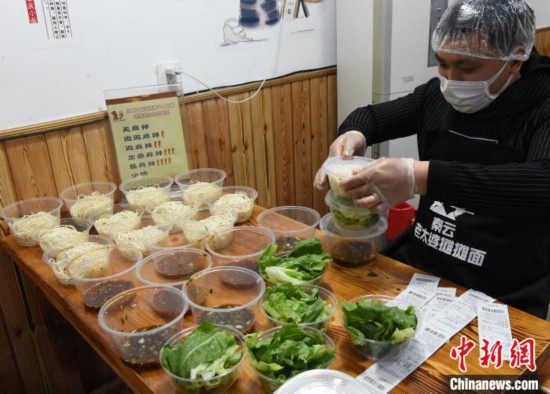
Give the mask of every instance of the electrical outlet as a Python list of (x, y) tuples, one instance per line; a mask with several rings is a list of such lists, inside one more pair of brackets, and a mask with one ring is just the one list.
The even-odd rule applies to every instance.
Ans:
[(156, 65), (157, 81), (158, 85), (167, 84), (181, 84), (182, 81), (181, 74), (182, 67), (180, 62), (166, 62), (164, 63), (160, 63)]

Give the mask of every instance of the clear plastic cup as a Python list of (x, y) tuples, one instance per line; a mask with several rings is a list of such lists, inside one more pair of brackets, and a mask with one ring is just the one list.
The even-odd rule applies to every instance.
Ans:
[[(253, 362), (250, 363), (254, 369), (259, 378), (263, 389), (265, 393), (273, 393), (286, 382), (281, 380), (272, 378), (266, 375), (254, 368)], [(335, 345), (332, 339), (325, 333), (317, 329), (310, 327), (300, 327), (305, 331), (313, 332), (317, 333), (321, 333), (323, 338), (323, 343), (327, 348), (329, 350), (335, 350)], [(276, 327), (272, 328), (265, 331), (258, 336), (258, 342), (265, 341), (271, 337), (283, 327), (281, 325)], [(327, 364), (329, 365), (319, 366), (319, 368), (329, 368), (333, 360)], [(250, 348), (247, 348), (250, 357), (255, 359)]]
[(155, 224), (164, 224), (184, 220), (198, 220), (199, 204), (191, 205), (185, 204), (181, 198), (171, 198), (170, 200), (161, 204), (156, 206), (151, 212), (151, 216)]
[[(208, 204), (211, 215), (221, 215), (229, 211), (234, 213), (236, 216), (236, 223), (242, 223), (247, 221), (251, 218), (258, 193), (255, 189), (243, 186), (226, 186), (221, 189), (221, 196), (215, 201)], [(235, 200), (235, 195), (240, 195), (240, 199)]]
[(341, 229), (336, 223), (332, 214), (329, 213), (322, 218), (320, 224), (320, 228), (323, 233), (323, 240), (328, 252), (331, 256), (334, 262), (340, 265), (348, 267), (358, 266), (367, 264), (373, 260), (379, 252), (383, 241), (383, 236), (388, 226), (385, 217), (380, 217), (376, 225), (365, 230), (360, 230), (354, 231)]
[(170, 236), (173, 228), (173, 224), (154, 225), (150, 216), (143, 215), (141, 219), (140, 227), (130, 231), (122, 231), (123, 229), (117, 223), (109, 228), (108, 232), (118, 245), (125, 245), (134, 247), (140, 250), (143, 256), (148, 256), (151, 252), (151, 245), (165, 244)]
[(126, 232), (140, 228), (142, 225), (142, 216), (143, 212), (138, 208), (133, 207), (126, 203), (113, 204), (113, 213), (103, 215), (95, 219), (94, 223), (94, 227), (98, 234), (112, 237), (113, 235), (108, 231), (112, 227), (118, 231)]
[(166, 237), (155, 239), (150, 239), (145, 241), (148, 250), (152, 253), (163, 251), (167, 251), (184, 248), (191, 248), (204, 250), (206, 241), (209, 236), (209, 231), (206, 225), (199, 221), (191, 220), (184, 220), (179, 222), (175, 222), (167, 225), (160, 225), (160, 227), (165, 226), (171, 226), (171, 229)]
[(58, 226), (60, 222), (60, 211), (64, 201), (55, 197), (37, 197), (18, 201), (8, 205), (0, 210), (0, 216), (8, 223), (10, 230), (19, 246), (35, 246), (39, 244), (39, 234), (42, 230)]
[(193, 275), (183, 288), (184, 294), (191, 308), (193, 319), (197, 324), (207, 321), (211, 323), (230, 326), (244, 333), (251, 331), (254, 325), (256, 308), (258, 303), (265, 291), (265, 283), (260, 275), (246, 268), (221, 266), (208, 269)]
[(313, 236), (321, 218), (320, 214), (316, 211), (310, 208), (299, 206), (282, 206), (266, 210), (258, 215), (256, 219), (260, 226), (273, 232), (276, 237), (276, 242), (278, 246), (278, 251), (282, 252), (291, 250), (295, 243)]
[(110, 340), (119, 356), (127, 363), (134, 366), (144, 367), (158, 365), (161, 348), (166, 342), (183, 328), (183, 318), (188, 306), (184, 299), (181, 291), (170, 286), (145, 286), (135, 288), (121, 293), (108, 300), (100, 309), (98, 315), (99, 326), (109, 335)]
[(83, 300), (84, 304), (88, 307), (94, 309), (98, 309), (106, 302), (115, 295), (136, 287), (135, 267), (142, 259), (142, 254), (138, 249), (130, 246), (126, 246), (114, 245), (97, 248), (74, 257), (67, 266), (67, 270)]
[(129, 179), (121, 183), (119, 188), (123, 192), (128, 203), (130, 205), (142, 212), (146, 212), (150, 213), (157, 205), (170, 200), (171, 187), (173, 183), (173, 179), (171, 177), (162, 175), (153, 175), (149, 176), (140, 176)]
[(211, 203), (218, 199), (221, 195), (226, 175), (225, 171), (213, 168), (199, 168), (182, 172), (175, 177), (175, 181), (178, 185), (182, 193), (183, 201), (188, 204), (193, 205), (197, 203), (204, 205)]
[[(377, 361), (388, 354), (396, 354), (402, 349), (404, 344), (408, 342), (412, 337), (398, 344), (393, 344), (383, 341), (379, 341), (360, 337), (349, 330), (348, 331), (345, 313), (342, 313), (344, 321), (344, 326), (349, 339), (356, 353), (362, 357), (373, 361)], [(395, 298), (391, 296), (381, 295), (363, 295), (365, 296), (356, 297), (348, 302), (357, 303), (363, 300), (369, 300), (384, 304), (388, 303)], [(421, 325), (418, 322), (417, 327)]]
[(230, 263), (236, 263), (251, 262), (257, 264), (258, 260), (268, 245), (275, 242), (275, 237), (271, 231), (263, 228), (252, 226), (239, 226), (220, 232), (214, 237), (210, 237), (206, 242), (206, 249), (213, 257), (215, 265), (224, 265)]
[[(206, 392), (213, 393), (225, 393), (231, 387), (238, 377), (238, 371), (245, 357), (244, 356), (224, 374), (215, 376), (209, 379), (198, 378), (194, 379), (187, 379), (170, 372), (162, 362), (164, 349), (163, 347), (160, 356), (162, 368), (171, 378), (180, 393), (186, 393), (193, 394)], [(182, 331), (169, 339), (166, 345), (175, 345), (186, 340), (199, 326), (193, 326)], [(245, 347), (243, 336), (240, 332), (230, 327), (224, 326), (217, 326), (234, 336), (238, 345), (243, 352)]]
[(325, 202), (329, 208), (334, 218), (336, 225), (345, 230), (364, 230), (376, 225), (380, 217), (385, 215), (375, 213), (366, 208), (358, 207), (353, 204), (353, 200), (348, 197), (341, 197), (333, 194), (332, 190), (329, 190), (325, 197)]
[[(339, 304), (334, 294), (325, 288), (320, 286), (304, 284), (305, 285), (291, 285), (302, 291), (309, 294), (313, 291), (317, 292), (317, 299), (320, 299), (329, 311), (326, 315), (320, 318), (311, 320), (303, 313), (298, 322), (284, 315), (284, 307), (279, 313), (283, 314), (277, 318), (271, 315), (270, 309), (265, 303), (270, 298), (270, 294), (276, 291), (276, 286), (268, 288), (265, 293), (260, 302), (260, 309), (273, 326), (280, 326), (289, 323), (294, 323), (300, 326), (306, 326), (322, 330), (326, 329), (337, 311)], [(273, 298), (272, 307), (276, 309), (292, 299), (286, 298), (282, 299), (278, 298)], [(292, 307), (298, 308), (295, 303)]]
[(60, 252), (80, 243), (86, 242), (92, 224), (89, 220), (80, 218), (65, 218), (60, 220), (60, 225), (49, 229), (41, 230), (39, 234), (39, 243), (42, 251), (46, 251), (48, 248), (56, 256)]
[(357, 379), (343, 372), (329, 369), (316, 369), (301, 373), (286, 381), (274, 394), (309, 394), (313, 393), (334, 394), (367, 394), (367, 389)]
[(193, 274), (212, 267), (212, 259), (210, 255), (202, 250), (191, 248), (185, 248), (158, 252), (152, 254), (144, 259), (136, 268), (136, 275), (139, 281), (146, 285), (167, 285), (181, 287)]
[(114, 202), (114, 195), (118, 187), (112, 182), (93, 181), (78, 184), (65, 188), (60, 194), (60, 198), (64, 201), (72, 217), (89, 219), (93, 221), (98, 217), (102, 215), (112, 213)]
[(353, 171), (371, 164), (376, 160), (360, 156), (355, 156), (351, 158), (346, 158), (333, 156), (326, 159), (322, 166), (322, 168), (328, 177), (330, 188), (336, 196), (346, 196), (345, 192), (340, 184), (353, 176)]
[(60, 251), (58, 247), (53, 247), (46, 249), (42, 255), (42, 261), (50, 266), (57, 280), (63, 285), (67, 286), (74, 285), (74, 280), (72, 279), (67, 271), (67, 266), (75, 257), (92, 249), (99, 248), (106, 246), (114, 245), (114, 241), (106, 236), (98, 235), (89, 235), (89, 233), (83, 243), (75, 245), (70, 248)]

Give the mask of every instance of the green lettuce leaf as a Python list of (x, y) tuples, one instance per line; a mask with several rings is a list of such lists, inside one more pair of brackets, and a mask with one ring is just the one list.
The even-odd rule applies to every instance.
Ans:
[(307, 370), (326, 368), (335, 357), (335, 350), (328, 348), (325, 344), (322, 332), (305, 330), (294, 324), (288, 324), (283, 326), (271, 336), (259, 340), (260, 333), (254, 333), (245, 337), (251, 360), (252, 366), (261, 373), (282, 383), (289, 378)]
[(185, 340), (174, 345), (165, 345), (163, 348), (162, 363), (170, 372), (177, 376), (188, 379), (209, 379), (215, 376), (220, 376), (230, 372), (231, 368), (239, 362), (242, 357), (243, 352), (234, 336), (228, 332), (212, 324), (205, 322), (192, 332)]
[(261, 273), (269, 280), (275, 282), (289, 282), (295, 284), (299, 284), (307, 282), (320, 276), (326, 269), (326, 265), (331, 259), (329, 254), (323, 253), (320, 238), (313, 237), (308, 239), (298, 242), (289, 253), (289, 254), (283, 257), (276, 256), (277, 250), (277, 244), (272, 244), (268, 245), (259, 259), (259, 265)]
[(418, 321), (414, 308), (411, 304), (405, 311), (397, 307), (392, 307), (370, 300), (364, 300), (354, 303), (342, 300), (342, 308), (346, 329), (358, 338), (358, 342), (362, 342), (363, 338), (379, 341), (383, 341), (392, 344), (398, 344), (415, 335), (415, 331)]
[(278, 321), (289, 323), (308, 323), (320, 321), (325, 319), (331, 314), (332, 310), (331, 306), (327, 305), (319, 295), (316, 288), (306, 291), (295, 286), (289, 283), (281, 283), (271, 287), (266, 291), (265, 300), (262, 305), (267, 314)]

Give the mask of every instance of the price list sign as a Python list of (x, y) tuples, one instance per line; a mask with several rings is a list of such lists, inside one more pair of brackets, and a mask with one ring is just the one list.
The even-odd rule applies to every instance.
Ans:
[(151, 175), (167, 175), (172, 176), (187, 169), (188, 167), (183, 130), (176, 91), (158, 93), (118, 98), (107, 98), (106, 102), (108, 114), (115, 144), (117, 158), (121, 179), (127, 179), (138, 176)]

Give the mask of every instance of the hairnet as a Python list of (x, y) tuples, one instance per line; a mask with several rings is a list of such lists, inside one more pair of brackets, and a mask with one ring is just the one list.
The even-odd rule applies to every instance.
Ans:
[(513, 60), (527, 60), (534, 44), (535, 34), (535, 19), (534, 12), (524, 0), (457, 0), (443, 14), (432, 36), (432, 47), (434, 51), (438, 51), (488, 59)]

